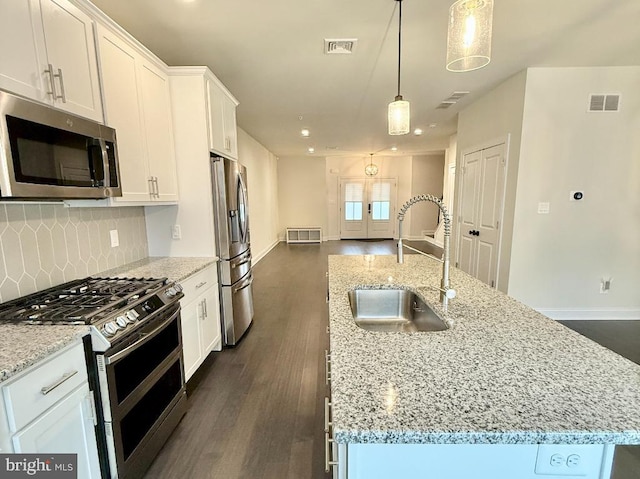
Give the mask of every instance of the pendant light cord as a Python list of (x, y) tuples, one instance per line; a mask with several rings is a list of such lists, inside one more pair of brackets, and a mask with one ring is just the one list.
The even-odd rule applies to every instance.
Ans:
[(397, 0), (399, 3), (399, 13), (398, 46), (398, 89), (397, 96), (399, 97), (401, 96), (400, 92), (401, 76), (401, 54), (402, 32), (402, 0)]

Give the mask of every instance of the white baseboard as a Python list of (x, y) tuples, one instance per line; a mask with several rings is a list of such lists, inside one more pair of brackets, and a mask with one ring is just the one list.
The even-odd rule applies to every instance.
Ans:
[(612, 308), (608, 309), (602, 308), (580, 309), (558, 309), (534, 308), (539, 312), (555, 320), (640, 320), (640, 309), (628, 308)]
[(337, 241), (341, 239), (339, 235), (337, 236), (325, 236), (323, 237), (323, 241)]
[(262, 251), (257, 254), (253, 255), (252, 256), (252, 265), (256, 264), (270, 252), (274, 247), (278, 245), (281, 240), (277, 239), (276, 239), (268, 246)]

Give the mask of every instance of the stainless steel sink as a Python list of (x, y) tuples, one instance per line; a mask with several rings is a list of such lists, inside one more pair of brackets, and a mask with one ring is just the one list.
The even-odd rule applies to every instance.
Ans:
[(394, 332), (439, 331), (448, 329), (447, 324), (421, 299), (413, 292), (402, 289), (355, 289), (348, 293), (352, 314), (357, 325), (364, 329), (373, 331)]

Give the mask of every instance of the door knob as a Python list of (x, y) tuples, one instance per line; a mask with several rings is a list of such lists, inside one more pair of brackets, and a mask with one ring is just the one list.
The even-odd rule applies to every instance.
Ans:
[(479, 236), (480, 234), (480, 232), (476, 230), (475, 229), (474, 234), (475, 236)]
[(470, 235), (474, 235), (474, 230), (470, 230), (469, 233)]

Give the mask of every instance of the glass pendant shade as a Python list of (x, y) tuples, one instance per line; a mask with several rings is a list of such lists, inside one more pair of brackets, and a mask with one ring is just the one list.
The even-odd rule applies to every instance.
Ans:
[(404, 135), (410, 133), (410, 106), (409, 102), (402, 99), (400, 95), (395, 97), (395, 101), (390, 103), (388, 107), (388, 131), (389, 135)]
[(374, 164), (371, 163), (365, 167), (365, 174), (368, 176), (373, 176), (377, 175), (378, 171), (378, 166)]
[(447, 70), (455, 72), (462, 72), (474, 70), (484, 67), (490, 62), (491, 50), (493, 6), (493, 0), (457, 0), (450, 8), (448, 31), (447, 56), (446, 65)]

